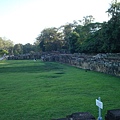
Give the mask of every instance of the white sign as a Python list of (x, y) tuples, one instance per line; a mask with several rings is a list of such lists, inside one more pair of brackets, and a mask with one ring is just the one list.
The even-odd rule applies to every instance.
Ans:
[(100, 101), (96, 99), (96, 106), (100, 107), (99, 108), (103, 109), (103, 103)]

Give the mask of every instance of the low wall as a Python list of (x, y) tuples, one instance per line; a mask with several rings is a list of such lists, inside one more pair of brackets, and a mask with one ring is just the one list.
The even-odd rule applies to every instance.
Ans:
[(100, 72), (109, 74), (117, 76), (120, 76), (120, 53), (115, 54), (113, 53), (109, 53), (107, 54), (98, 54), (94, 55), (78, 54), (48, 54), (42, 55), (41, 59), (44, 61), (53, 61), (57, 62), (64, 63), (74, 66), (87, 70), (97, 71)]
[(12, 55), (8, 56), (8, 60), (27, 60), (32, 59), (30, 60), (35, 59), (41, 59), (41, 54), (39, 53), (31, 54), (27, 53), (29, 54), (16, 55)]
[(9, 55), (8, 60), (19, 60), (38, 59), (42, 59), (44, 61), (58, 62), (67, 64), (81, 68), (87, 70), (85, 71), (89, 70), (96, 71), (104, 73), (113, 75), (118, 76), (120, 76), (120, 53), (111, 53), (103, 54), (89, 55), (83, 53), (69, 54), (60, 54), (59, 52), (56, 52), (52, 53), (37, 53), (30, 55), (32, 54), (25, 54), (17, 56), (10, 56)]

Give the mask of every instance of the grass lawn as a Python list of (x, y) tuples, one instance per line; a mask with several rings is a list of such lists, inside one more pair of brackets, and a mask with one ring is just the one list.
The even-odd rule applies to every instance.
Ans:
[(102, 115), (103, 119), (106, 114), (107, 110), (120, 108), (120, 78), (96, 72), (89, 71), (87, 72), (81, 69), (66, 65), (52, 62), (44, 62), (38, 61), (34, 62), (33, 60), (13, 60), (15, 61), (9, 60), (11, 61), (0, 61), (0, 120), (49, 120), (55, 118), (61, 118), (66, 116), (75, 112), (89, 112), (97, 118), (98, 116), (98, 108), (95, 104), (95, 100), (100, 96), (102, 101), (104, 105), (104, 109), (102, 111)]

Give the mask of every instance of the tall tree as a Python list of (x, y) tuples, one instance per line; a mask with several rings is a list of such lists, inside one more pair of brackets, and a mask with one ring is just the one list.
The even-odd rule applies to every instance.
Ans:
[(29, 53), (32, 51), (34, 51), (34, 46), (32, 44), (28, 43), (24, 45), (23, 46), (23, 52), (24, 54)]
[(120, 1), (118, 4), (115, 0), (115, 3), (112, 3), (110, 7), (107, 12), (108, 12), (109, 15), (111, 15), (111, 19), (109, 20), (107, 25), (103, 27), (103, 28), (105, 32), (104, 37), (105, 35), (106, 39), (104, 43), (104, 48), (106, 52), (120, 52), (120, 48), (119, 50), (120, 46)]
[(79, 20), (80, 23), (84, 26), (85, 26), (93, 22), (94, 22), (95, 18), (91, 15), (87, 15), (89, 16), (84, 16), (82, 20)]
[(78, 48), (77, 43), (79, 39), (79, 34), (76, 32), (72, 32), (69, 38), (69, 47), (70, 53), (74, 53), (78, 52), (78, 49), (77, 46)]
[(73, 33), (74, 25), (72, 23), (68, 23), (68, 24), (61, 26), (63, 27), (64, 41), (65, 45), (64, 43), (64, 47), (68, 52), (70, 49), (70, 38), (72, 31)]
[(21, 44), (15, 44), (13, 50), (14, 54), (17, 55), (23, 54), (23, 45)]
[(38, 40), (40, 44), (39, 44), (42, 51), (55, 51), (62, 47), (62, 35), (59, 31), (58, 33), (58, 29), (56, 28), (47, 28), (46, 30), (45, 28), (37, 38), (37, 40)]
[(5, 38), (4, 36), (4, 38), (0, 37), (0, 50), (4, 51), (8, 51), (6, 53), (12, 54), (13, 52), (13, 45), (14, 47), (13, 41), (10, 40)]

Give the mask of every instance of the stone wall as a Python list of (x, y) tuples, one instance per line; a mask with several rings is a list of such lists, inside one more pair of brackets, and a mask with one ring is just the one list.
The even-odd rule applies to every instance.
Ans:
[(120, 76), (120, 53), (111, 53), (103, 54), (89, 55), (83, 53), (69, 54), (62, 54), (58, 52), (53, 52), (55, 53), (38, 53), (30, 54), (26, 54), (15, 56), (10, 56), (9, 55), (8, 60), (20, 60), (37, 59), (42, 59), (40, 60), (45, 61), (58, 62), (68, 64), (74, 66), (84, 69), (87, 71), (88, 70), (96, 71), (104, 73), (113, 75), (118, 76)]
[(55, 54), (51, 53), (53, 54), (46, 54), (42, 55), (41, 59), (44, 61), (50, 61), (55, 62), (53, 61), (63, 63), (78, 67), (87, 70), (85, 71), (89, 70), (96, 71), (109, 74), (117, 76), (120, 76), (120, 53), (115, 54), (115, 53), (100, 54), (92, 55), (88, 55), (81, 53), (83, 54)]
[(35, 59), (41, 59), (41, 54), (39, 53), (29, 54), (28, 52), (28, 54), (14, 55), (12, 55), (8, 56), (8, 60), (27, 60), (32, 59), (30, 60)]

